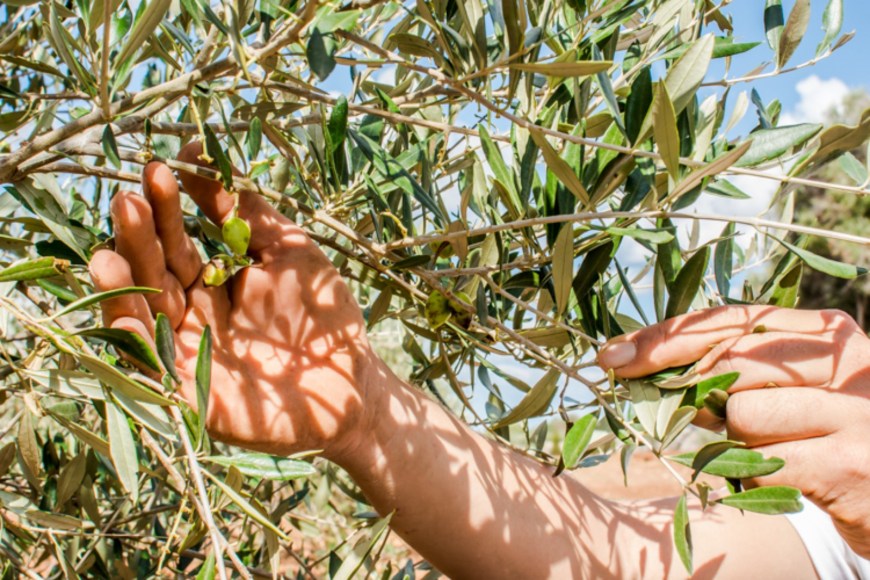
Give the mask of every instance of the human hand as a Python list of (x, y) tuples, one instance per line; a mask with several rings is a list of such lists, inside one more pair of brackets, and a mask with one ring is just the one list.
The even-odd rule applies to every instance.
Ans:
[(622, 378), (638, 378), (669, 368), (697, 362), (696, 370), (703, 379), (730, 372), (741, 374), (729, 391), (725, 425), (729, 438), (742, 441), (765, 455), (783, 458), (787, 463), (779, 472), (747, 482), (751, 485), (786, 485), (795, 487), (831, 515), (840, 534), (857, 554), (870, 559), (870, 339), (848, 315), (838, 311), (801, 311), (762, 306), (731, 306), (690, 313), (611, 340), (599, 353), (599, 364)]
[[(103, 303), (104, 325), (134, 331), (153, 342), (155, 316), (162, 311), (175, 329), (176, 365), (182, 381), (181, 393), (188, 401), (196, 402), (194, 376), (199, 340), (206, 324), (211, 328), (214, 347), (207, 425), (210, 434), (219, 440), (257, 450), (279, 454), (321, 448), (330, 459), (352, 452), (368, 420), (372, 377), (380, 368), (366, 338), (364, 321), (356, 302), (336, 269), (306, 233), (253, 192), (240, 192), (238, 215), (249, 223), (252, 233), (248, 254), (256, 261), (219, 287), (205, 287), (201, 280), (202, 261), (191, 239), (184, 233), (177, 181), (166, 165), (152, 161), (143, 171), (144, 196), (120, 191), (112, 200), (111, 213), (115, 234), (115, 252), (104, 250), (95, 253), (90, 265), (91, 276), (100, 291), (138, 285), (159, 288), (162, 294), (126, 295)], [(182, 185), (208, 218), (219, 225), (232, 214), (236, 200), (216, 181), (181, 171)], [(201, 144), (192, 142), (182, 149), (178, 160), (200, 165)]]

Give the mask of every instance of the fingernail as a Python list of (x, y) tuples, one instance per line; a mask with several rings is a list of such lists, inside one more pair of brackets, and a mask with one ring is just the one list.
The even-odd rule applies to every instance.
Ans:
[(599, 353), (599, 361), (604, 367), (616, 369), (626, 365), (632, 361), (636, 355), (636, 347), (633, 342), (628, 341), (621, 342), (607, 346)]

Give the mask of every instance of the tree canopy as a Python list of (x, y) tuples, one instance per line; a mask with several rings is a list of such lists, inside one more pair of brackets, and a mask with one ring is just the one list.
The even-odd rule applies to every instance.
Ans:
[[(450, 405), (468, 422), (562, 472), (643, 446), (663, 457), (702, 406), (721, 411), (730, 375), (699, 384), (689, 368), (622, 384), (594, 369), (595, 351), (609, 337), (701, 307), (742, 302), (795, 306), (802, 270), (816, 270), (840, 284), (863, 273), (849, 253), (823, 254), (807, 240), (829, 240), (862, 251), (870, 241), (865, 231), (847, 233), (831, 222), (794, 224), (794, 204), (809, 187), (857, 200), (868, 194), (866, 158), (853, 155), (870, 137), (870, 110), (844, 125), (780, 124), (781, 103), (762, 99), (752, 83), (832, 57), (846, 41), (842, 0), (826, 2), (823, 40), (810, 63), (793, 58), (810, 24), (810, 0), (797, 0), (787, 12), (779, 0), (758, 4), (767, 37), (749, 43), (734, 29), (726, 0), (415, 0), (252, 1), (2, 0), (0, 4), (0, 184), (0, 325), (4, 380), (0, 456), (0, 551), (7, 575), (151, 576), (164, 569), (246, 577), (277, 573), (348, 578), (362, 568), (390, 577), (402, 564), (380, 555), (387, 523), (369, 512), (352, 483), (337, 468), (311, 456), (286, 458), (247, 453), (210, 441), (198, 417), (173, 390), (170, 364), (134, 334), (100, 328), (99, 304), (110, 297), (147, 288), (95, 293), (85, 266), (95, 250), (113, 244), (107, 200), (139, 182), (142, 165), (159, 158), (175, 170), (195, 168), (174, 159), (182, 144), (201, 139), (215, 170), (195, 169), (234, 190), (255, 190), (308, 231), (354, 286), (371, 330), (415, 384)], [(188, 204), (184, 221), (221, 284), (223, 271), (245, 268), (245, 223), (218, 229)], [(769, 472), (782, 464), (721, 441), (672, 460), (731, 479)], [(764, 218), (697, 210), (712, 195), (739, 204), (753, 193), (739, 186), (747, 178), (773, 180), (778, 187)], [(781, 487), (762, 499), (736, 489), (722, 503), (776, 514), (797, 508), (797, 491)], [(691, 569), (689, 524), (683, 499), (674, 536), (683, 562)], [(167, 374), (162, 384), (147, 378), (127, 361), (131, 358)], [(705, 484), (683, 480), (685, 493), (708, 499)], [(829, 168), (840, 165), (855, 179), (833, 183)], [(314, 547), (299, 539), (314, 529), (329, 539)], [(736, 58), (764, 63), (754, 70), (736, 70)], [(201, 364), (211, 355), (204, 339)]]

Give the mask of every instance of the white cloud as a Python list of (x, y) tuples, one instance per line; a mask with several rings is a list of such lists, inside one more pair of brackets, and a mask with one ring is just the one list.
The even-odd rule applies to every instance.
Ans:
[(780, 124), (785, 125), (800, 123), (820, 123), (826, 120), (828, 114), (832, 111), (840, 112), (844, 98), (850, 91), (849, 86), (842, 80), (838, 78), (822, 79), (815, 74), (798, 82), (795, 87), (800, 96), (800, 100), (791, 111), (787, 111), (782, 114)]

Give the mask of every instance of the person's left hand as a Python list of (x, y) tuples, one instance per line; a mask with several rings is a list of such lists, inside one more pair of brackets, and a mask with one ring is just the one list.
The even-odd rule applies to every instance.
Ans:
[(622, 378), (640, 378), (667, 368), (696, 363), (702, 379), (736, 371), (741, 374), (729, 391), (725, 425), (729, 438), (742, 441), (765, 455), (783, 458), (787, 465), (775, 474), (746, 482), (750, 485), (785, 485), (799, 488), (803, 494), (830, 514), (840, 534), (858, 555), (870, 559), (870, 340), (851, 317), (839, 311), (801, 311), (762, 306), (731, 306), (690, 313), (611, 340), (599, 353), (599, 364)]

